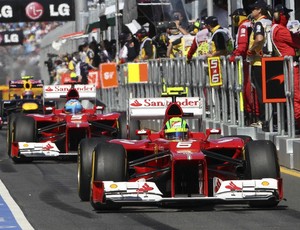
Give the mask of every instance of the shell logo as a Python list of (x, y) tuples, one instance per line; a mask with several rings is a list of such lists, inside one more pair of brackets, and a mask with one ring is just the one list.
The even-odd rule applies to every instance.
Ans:
[(118, 185), (116, 184), (111, 184), (110, 187), (112, 189), (117, 189), (118, 187)]
[(30, 146), (26, 143), (22, 145), (24, 146), (22, 147), (28, 147)]
[(262, 184), (264, 186), (269, 186), (269, 182), (267, 181), (262, 181), (261, 185)]

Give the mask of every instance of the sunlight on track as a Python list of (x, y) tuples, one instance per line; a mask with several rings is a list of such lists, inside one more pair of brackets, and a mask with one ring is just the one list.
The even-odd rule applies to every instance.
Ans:
[(292, 176), (299, 177), (300, 179), (300, 171), (297, 171), (286, 168), (281, 166), (280, 169), (281, 173), (287, 174)]

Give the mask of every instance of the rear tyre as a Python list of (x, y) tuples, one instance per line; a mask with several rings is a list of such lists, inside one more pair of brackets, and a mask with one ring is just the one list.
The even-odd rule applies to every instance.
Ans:
[(140, 121), (138, 120), (133, 120), (129, 121), (129, 125), (127, 125), (127, 117), (126, 112), (121, 112), (120, 115), (118, 122), (119, 122), (119, 133), (118, 138), (123, 139), (128, 139), (137, 140), (141, 139), (140, 136), (136, 135), (136, 133), (135, 133), (137, 129), (140, 129)]
[(104, 143), (108, 138), (103, 137), (101, 138), (88, 138), (81, 140), (78, 150), (78, 158), (77, 162), (78, 170), (78, 192), (79, 196), (82, 201), (89, 201), (90, 197), (90, 185), (92, 169), (92, 154), (96, 145), (100, 143)]
[(136, 135), (136, 130), (139, 130), (140, 128), (140, 121), (138, 120), (131, 120), (129, 126), (129, 139), (134, 140), (140, 140), (141, 138), (140, 136)]
[[(95, 181), (110, 181), (121, 182), (126, 180), (127, 170), (126, 152), (123, 146), (118, 144), (110, 143), (99, 143), (95, 148), (93, 155), (92, 168), (94, 169), (91, 181), (91, 185)], [(94, 203), (92, 198), (91, 203), (95, 210), (111, 210), (120, 209), (122, 205), (107, 203), (104, 204), (100, 203)]]
[(120, 112), (120, 116), (118, 120), (118, 130), (119, 128), (117, 138), (122, 139), (128, 139), (128, 130), (127, 123), (126, 112)]
[(11, 156), (11, 149), (12, 137), (12, 133), (14, 122), (18, 116), (22, 116), (22, 114), (12, 113), (8, 116), (7, 129), (7, 153), (10, 158)]
[[(266, 140), (259, 140), (255, 141), (248, 142), (245, 146), (244, 153), (244, 157), (246, 161), (247, 166), (245, 175), (246, 179), (253, 179), (272, 178), (276, 179), (280, 177), (280, 168), (277, 154), (276, 147), (273, 142)], [(275, 207), (280, 202), (277, 200), (272, 200), (270, 201), (260, 201), (262, 202), (256, 201), (250, 202), (250, 207)]]
[[(36, 123), (34, 119), (34, 118), (28, 116), (20, 115), (15, 118), (15, 121), (13, 125), (12, 136), (12, 142), (35, 142), (36, 140)], [(14, 157), (12, 158), (14, 162), (18, 163), (23, 162), (31, 162), (32, 160), (33, 159), (22, 157)]]

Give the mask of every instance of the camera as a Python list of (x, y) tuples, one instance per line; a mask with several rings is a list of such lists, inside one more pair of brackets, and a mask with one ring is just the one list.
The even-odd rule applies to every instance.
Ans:
[(179, 20), (179, 15), (175, 14), (174, 16), (173, 14), (173, 20), (177, 20), (175, 21)]
[(56, 54), (51, 53), (47, 53), (48, 58), (52, 58), (57, 57), (59, 56)]

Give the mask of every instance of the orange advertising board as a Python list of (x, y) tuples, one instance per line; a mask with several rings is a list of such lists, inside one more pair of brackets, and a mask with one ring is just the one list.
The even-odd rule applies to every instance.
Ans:
[(118, 87), (117, 67), (116, 63), (102, 63), (104, 64), (100, 64), (100, 76), (101, 88), (113, 88)]

